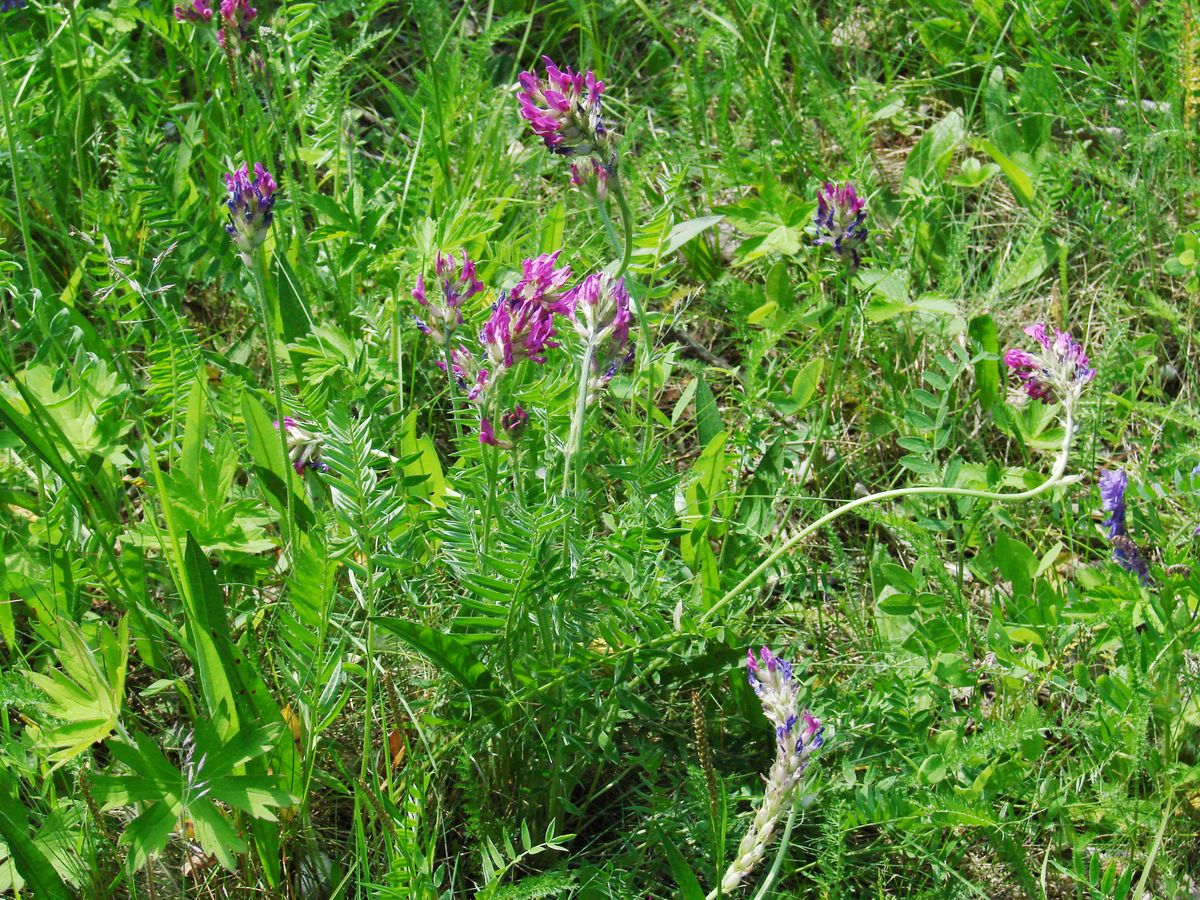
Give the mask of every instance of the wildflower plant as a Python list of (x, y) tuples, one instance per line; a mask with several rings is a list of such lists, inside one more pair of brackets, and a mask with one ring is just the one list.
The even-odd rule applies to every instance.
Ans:
[[(799, 704), (800, 685), (791, 664), (777, 656), (765, 645), (757, 654), (751, 649), (747, 654), (747, 671), (749, 682), (762, 704), (764, 713), (774, 728), (776, 755), (767, 775), (763, 797), (748, 829), (737, 847), (734, 859), (722, 877), (720, 892), (732, 892), (762, 860), (773, 839), (775, 831), (782, 816), (793, 811), (795, 803), (800, 800), (799, 789), (812, 754), (824, 744), (824, 729), (820, 721)], [(718, 892), (714, 891), (708, 896), (715, 897)], [(788, 831), (792, 821), (789, 814)]]
[(859, 196), (854, 185), (850, 181), (840, 185), (832, 182), (826, 182), (818, 192), (817, 199), (818, 206), (814, 218), (814, 246), (826, 246), (851, 268), (857, 268), (862, 262), (860, 249), (867, 239), (865, 198)]
[(5, 13), (16, 9), (25, 6), (26, 0), (0, 0), (0, 13)]

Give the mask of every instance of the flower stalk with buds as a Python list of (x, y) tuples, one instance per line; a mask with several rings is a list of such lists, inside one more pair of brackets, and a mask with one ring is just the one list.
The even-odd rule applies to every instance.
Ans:
[(776, 756), (767, 776), (763, 798), (747, 831), (739, 844), (733, 861), (725, 872), (719, 888), (707, 896), (714, 899), (720, 892), (732, 892), (762, 860), (772, 840), (781, 816), (793, 808), (801, 781), (812, 754), (824, 743), (822, 723), (799, 704), (800, 685), (790, 664), (776, 656), (765, 646), (756, 654), (748, 650), (747, 668), (749, 681), (761, 701), (765, 715), (774, 727), (776, 742)]
[[(228, 212), (227, 232), (252, 276), (255, 283), (266, 342), (275, 403), (275, 421), (285, 423), (284, 429), (277, 428), (283, 460), (291, 460), (292, 454), (288, 439), (287, 417), (284, 411), (283, 393), (275, 345), (276, 319), (267, 293), (266, 260), (262, 247), (273, 222), (273, 211), (277, 197), (278, 185), (269, 171), (260, 163), (254, 163), (254, 178), (248, 175), (251, 167), (247, 164), (226, 174), (225, 179), (229, 194), (226, 204)], [(290, 541), (295, 521), (292, 493), (289, 489), (286, 493), (287, 516), (284, 525), (284, 537)]]

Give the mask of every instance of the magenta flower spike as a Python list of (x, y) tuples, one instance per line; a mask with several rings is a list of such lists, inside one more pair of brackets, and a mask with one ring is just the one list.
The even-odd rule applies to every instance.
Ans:
[(869, 231), (864, 224), (866, 215), (864, 198), (859, 197), (853, 184), (848, 182), (842, 185), (826, 182), (817, 194), (818, 207), (814, 219), (816, 235), (814, 245), (830, 246), (835, 254), (855, 268), (861, 263), (861, 255), (858, 248), (865, 242)]
[(540, 365), (546, 361), (545, 350), (560, 346), (552, 340), (556, 333), (553, 322), (553, 312), (534, 300), (523, 300), (502, 291), (500, 297), (493, 306), (491, 315), (481, 331), (480, 339), (492, 364), (502, 371), (511, 368), (524, 358)]
[(565, 288), (572, 275), (570, 265), (554, 268), (561, 251), (522, 260), (523, 277), (510, 291), (510, 297), (515, 300), (535, 304), (550, 312), (567, 312), (564, 300), (569, 293)]
[(1047, 402), (1058, 400), (1072, 404), (1095, 375), (1096, 369), (1091, 367), (1080, 343), (1071, 338), (1069, 333), (1055, 329), (1052, 337), (1044, 323), (1036, 323), (1024, 329), (1026, 334), (1033, 338), (1038, 347), (1032, 353), (1020, 348), (1009, 349), (1004, 356), (1004, 363), (1012, 369), (1022, 383), (1023, 390), (1029, 397)]
[(527, 120), (535, 134), (540, 137), (551, 152), (567, 157), (584, 156), (602, 149), (608, 144), (608, 132), (601, 118), (601, 97), (605, 86), (591, 71), (577, 73), (568, 68), (560, 70), (549, 57), (543, 56), (547, 76), (544, 81), (531, 71), (520, 72), (519, 82), (522, 89), (518, 94), (521, 116)]
[(425, 284), (424, 275), (420, 275), (411, 294), (426, 310), (426, 320), (416, 316), (417, 327), (427, 335), (431, 335), (440, 343), (448, 342), (464, 321), (462, 306), (464, 301), (484, 290), (484, 286), (476, 276), (475, 266), (465, 251), (461, 251), (461, 262), (456, 261), (454, 255), (438, 251), (435, 258), (435, 271), (441, 296), (433, 300), (429, 298)]
[(276, 197), (277, 185), (270, 173), (259, 163), (254, 163), (255, 176), (251, 179), (246, 165), (224, 176), (231, 197), (227, 200), (228, 212), (228, 223), (225, 228), (249, 265), (251, 256), (263, 243), (271, 225)]
[(248, 24), (257, 17), (257, 10), (249, 4), (249, 0), (221, 0), (220, 9), (222, 27), (218, 31), (218, 41), (222, 49), (226, 47), (227, 34), (231, 32), (236, 34), (239, 43), (247, 43), (253, 36)]
[(178, 5), (174, 7), (174, 16), (179, 22), (207, 23), (211, 22), (213, 15), (210, 0), (192, 0), (191, 6)]

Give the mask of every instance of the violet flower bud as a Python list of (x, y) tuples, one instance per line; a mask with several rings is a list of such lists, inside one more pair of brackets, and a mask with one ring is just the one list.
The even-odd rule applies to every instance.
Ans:
[[(451, 372), (459, 388), (463, 390), (467, 400), (474, 403), (479, 403), (489, 384), (489, 373), (466, 347), (459, 345), (451, 352)], [(444, 371), (446, 365), (443, 360), (437, 360), (436, 365)]]
[(8, 12), (22, 7), (26, 5), (25, 0), (0, 0), (0, 13)]
[(528, 421), (528, 415), (521, 405), (517, 404), (513, 409), (504, 412), (501, 417), (501, 424), (504, 431), (514, 440), (518, 439), (527, 431)]
[(229, 219), (226, 229), (248, 264), (253, 253), (264, 241), (272, 222), (277, 186), (271, 174), (259, 163), (254, 163), (255, 177), (250, 179), (246, 165), (224, 176), (230, 195), (227, 201)]
[(608, 182), (610, 174), (608, 167), (593, 157), (589, 157), (581, 163), (571, 163), (571, 172), (570, 183), (588, 199), (598, 203), (606, 202), (609, 193)]

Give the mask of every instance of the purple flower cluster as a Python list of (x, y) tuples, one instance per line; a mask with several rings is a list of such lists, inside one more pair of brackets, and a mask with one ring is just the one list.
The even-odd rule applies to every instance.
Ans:
[[(600, 389), (610, 381), (620, 366), (633, 358), (629, 335), (632, 318), (630, 299), (623, 280), (599, 273), (588, 276), (572, 287), (572, 267), (558, 264), (561, 251), (523, 259), (521, 277), (509, 291), (500, 291), (479, 334), (481, 352), (478, 356), (463, 344), (455, 341), (454, 334), (464, 323), (462, 301), (485, 290), (473, 263), (464, 252), (460, 258), (438, 252), (436, 266), (441, 298), (434, 299), (420, 276), (411, 296), (427, 310), (428, 322), (417, 319), (419, 329), (446, 345), (455, 342), (449, 362), (451, 375), (467, 400), (480, 408), (480, 442), (493, 446), (510, 447), (512, 442), (501, 437), (487, 411), (496, 412), (496, 401), (488, 399), (504, 375), (524, 360), (540, 365), (546, 363), (548, 351), (558, 347), (556, 315), (568, 316), (581, 337), (591, 346), (592, 391)], [(509, 440), (519, 438), (528, 425), (528, 414), (519, 405), (501, 414), (500, 427)], [(436, 364), (445, 370), (445, 361)]]
[(549, 57), (543, 56), (547, 76), (544, 81), (531, 71), (520, 72), (519, 82), (522, 89), (518, 96), (521, 116), (527, 120), (535, 133), (553, 153), (569, 157), (586, 156), (606, 145), (608, 132), (601, 118), (601, 97), (605, 85), (591, 72), (577, 73), (568, 68), (560, 70)]
[(479, 336), (490, 362), (499, 369), (506, 370), (526, 359), (538, 364), (546, 363), (545, 351), (560, 346), (553, 339), (556, 334), (553, 310), (532, 300), (521, 299), (513, 292), (501, 292)]
[(591, 71), (577, 73), (568, 68), (560, 70), (549, 57), (543, 57), (546, 73), (544, 81), (530, 70), (519, 74), (520, 90), (518, 97), (521, 116), (527, 120), (535, 133), (552, 153), (571, 158), (587, 157), (571, 165), (571, 184), (592, 201), (599, 203), (607, 201), (610, 177), (616, 173), (615, 135), (607, 129), (602, 118), (602, 97), (604, 85)]
[[(321, 472), (328, 471), (329, 466), (320, 460), (324, 437), (309, 430), (292, 417), (286, 415), (283, 420), (288, 449), (289, 460), (297, 473), (303, 475), (307, 469)], [(278, 431), (279, 423), (277, 419), (273, 424)]]
[(1113, 546), (1113, 557), (1125, 570), (1137, 575), (1143, 585), (1150, 584), (1149, 565), (1138, 546), (1128, 535), (1126, 520), (1126, 492), (1129, 478), (1123, 469), (1101, 471), (1099, 481), (1102, 509), (1109, 513), (1109, 518), (1103, 522)]
[(826, 182), (817, 194), (818, 207), (814, 217), (816, 237), (813, 244), (820, 246), (830, 246), (843, 261), (848, 261), (852, 267), (857, 267), (861, 262), (860, 248), (867, 238), (865, 198), (859, 197), (853, 184), (848, 182), (842, 185)]
[(1029, 397), (1047, 402), (1058, 400), (1073, 402), (1080, 394), (1085, 386), (1093, 380), (1096, 370), (1091, 367), (1081, 345), (1066, 332), (1054, 328), (1052, 337), (1044, 323), (1036, 323), (1023, 330), (1036, 341), (1037, 347), (1032, 353), (1018, 348), (1009, 349), (1004, 356), (1004, 363), (1013, 369)]
[(461, 264), (457, 263), (453, 255), (438, 251), (435, 260), (435, 271), (440, 289), (440, 298), (431, 302), (427, 295), (424, 276), (420, 275), (411, 294), (427, 311), (428, 321), (416, 318), (417, 324), (421, 331), (434, 337), (441, 343), (448, 341), (463, 322), (462, 303), (485, 288), (476, 276), (475, 266), (464, 250), (461, 254)]
[(248, 43), (252, 37), (252, 32), (249, 25), (257, 16), (257, 10), (249, 4), (249, 0), (221, 0), (220, 9), (222, 27), (218, 30), (217, 39), (222, 48), (226, 47), (227, 35), (231, 33), (235, 34), (239, 43)]
[(587, 198), (595, 202), (602, 203), (607, 200), (609, 193), (608, 185), (610, 174), (608, 167), (603, 163), (593, 158), (589, 158), (581, 163), (572, 163), (570, 167), (571, 172), (570, 183)]
[(0, 0), (0, 13), (4, 13), (25, 6), (25, 0)]
[(214, 14), (209, 0), (192, 0), (191, 6), (178, 5), (174, 7), (174, 16), (179, 22), (210, 23)]
[(622, 278), (614, 279), (604, 273), (595, 273), (584, 278), (563, 301), (569, 307), (569, 314), (577, 332), (593, 348), (592, 361), (593, 376), (591, 386), (593, 392), (607, 385), (619, 368), (633, 359), (633, 350), (628, 336), (632, 319), (629, 295)]
[(225, 228), (245, 259), (249, 260), (250, 256), (264, 241), (272, 222), (277, 186), (271, 174), (259, 163), (254, 163), (254, 178), (249, 175), (248, 166), (245, 165), (224, 176), (230, 195), (227, 201), (229, 222)]

